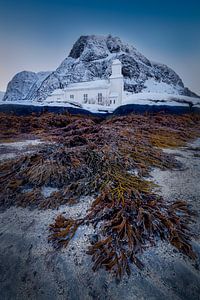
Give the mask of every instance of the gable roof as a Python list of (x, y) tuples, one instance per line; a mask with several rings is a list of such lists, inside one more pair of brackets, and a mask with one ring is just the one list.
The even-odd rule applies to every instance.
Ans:
[(57, 95), (64, 94), (64, 90), (62, 89), (56, 89), (50, 94), (53, 95)]
[(79, 90), (96, 89), (106, 89), (110, 87), (110, 85), (109, 80), (104, 80), (105, 79), (101, 80), (97, 80), (84, 82), (74, 83), (69, 84), (65, 89), (66, 90)]

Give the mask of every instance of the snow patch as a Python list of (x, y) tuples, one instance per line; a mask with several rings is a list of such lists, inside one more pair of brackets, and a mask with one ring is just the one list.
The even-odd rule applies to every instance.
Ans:
[(131, 104), (148, 105), (160, 105), (179, 106), (188, 106), (191, 104), (197, 107), (200, 107), (200, 99), (193, 97), (184, 96), (165, 93), (160, 93), (156, 92), (152, 93), (150, 92), (146, 92), (148, 93), (136, 93), (134, 94), (130, 93), (126, 93), (126, 95), (123, 102), (123, 105)]
[(179, 88), (181, 87), (171, 85), (161, 81), (159, 82), (154, 79), (150, 78), (152, 79), (149, 79), (144, 82), (144, 86), (145, 86), (143, 91), (145, 92), (158, 93), (166, 93), (171, 94), (178, 95), (181, 89)]
[(0, 143), (0, 146), (12, 147), (18, 150), (22, 150), (24, 148), (28, 146), (35, 146), (44, 142), (38, 139), (34, 139), (36, 140), (27, 140), (18, 142)]
[(47, 186), (44, 186), (41, 191), (42, 195), (46, 198), (50, 196), (51, 196), (51, 194), (59, 190), (56, 188), (51, 187)]

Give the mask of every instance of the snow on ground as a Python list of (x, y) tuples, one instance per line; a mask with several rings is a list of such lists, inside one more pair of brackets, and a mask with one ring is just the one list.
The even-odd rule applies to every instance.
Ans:
[(25, 147), (30, 146), (34, 146), (42, 143), (44, 142), (38, 139), (33, 139), (35, 140), (28, 140), (16, 142), (4, 143), (0, 143), (1, 148), (3, 146), (7, 146), (17, 148), (18, 150), (22, 150)]
[(200, 107), (200, 100), (199, 98), (184, 96), (176, 94), (161, 93), (153, 92), (155, 93), (148, 92), (142, 93), (134, 93), (136, 94), (130, 93), (126, 93), (126, 95), (123, 102), (123, 105), (130, 104), (152, 105), (159, 105), (180, 106), (187, 106), (191, 103), (192, 104), (196, 107)]
[[(175, 93), (172, 87), (164, 83), (156, 83), (152, 81), (154, 80), (148, 80), (148, 87), (146, 88), (147, 92), (135, 93), (125, 92), (123, 102), (122, 100), (122, 105), (132, 104), (143, 105), (152, 105), (183, 106), (188, 106), (191, 104), (196, 107), (200, 107), (200, 100), (199, 98), (184, 96)], [(56, 101), (52, 101), (44, 100), (43, 102), (33, 101), (27, 101), (0, 101), (0, 105), (5, 104), (19, 104), (23, 105), (44, 106), (51, 106), (64, 107), (79, 108), (87, 110), (94, 113), (105, 113), (109, 112), (112, 113), (118, 106), (114, 105), (110, 106), (104, 106), (96, 104), (80, 104), (77, 102), (70, 102), (63, 100)], [(150, 92), (151, 88), (155, 83), (158, 91), (162, 90), (164, 92)], [(156, 91), (155, 85), (152, 90)]]
[(0, 143), (0, 162), (5, 160), (10, 159), (17, 157), (19, 157), (23, 151), (23, 154), (33, 153), (36, 150), (38, 150), (38, 147), (44, 143), (44, 142), (38, 139), (33, 139), (35, 140), (26, 140), (15, 142)]
[(68, 102), (63, 100), (64, 101), (59, 100), (61, 101), (46, 101), (42, 102), (32, 101), (12, 101), (1, 102), (0, 100), (0, 105), (11, 104), (26, 105), (41, 106), (39, 107), (46, 106), (54, 106), (58, 107), (75, 108), (87, 110), (94, 113), (103, 113), (112, 112), (118, 107), (116, 106), (111, 106), (113, 107), (99, 105), (97, 104), (80, 104), (76, 102), (73, 103), (72, 101)]
[(180, 91), (180, 88), (177, 86), (171, 85), (161, 81), (159, 82), (152, 78), (147, 80), (146, 79), (145, 84), (144, 82), (145, 87), (144, 91), (150, 93), (162, 93), (173, 94), (178, 95)]

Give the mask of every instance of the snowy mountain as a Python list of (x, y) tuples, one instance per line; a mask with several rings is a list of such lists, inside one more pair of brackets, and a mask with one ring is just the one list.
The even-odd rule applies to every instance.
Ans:
[(3, 98), (3, 101), (14, 101), (25, 100), (31, 96), (28, 95), (32, 95), (35, 91), (37, 91), (41, 84), (45, 79), (51, 72), (42, 72), (36, 73), (28, 71), (23, 71), (18, 73), (17, 73), (8, 84), (6, 92)]
[(3, 98), (5, 93), (1, 91), (0, 92), (0, 102)]
[(171, 69), (165, 65), (152, 62), (139, 52), (133, 46), (123, 43), (118, 37), (114, 37), (110, 35), (106, 36), (101, 36), (91, 35), (89, 36), (82, 36), (75, 42), (69, 54), (55, 71), (49, 73), (47, 72), (36, 73), (24, 71), (15, 75), (8, 85), (6, 93), (3, 100), (8, 101), (24, 100), (29, 101), (34, 100), (41, 101), (47, 97), (53, 90), (60, 88), (65, 87), (70, 83), (96, 80), (97, 79), (107, 79), (111, 73), (111, 65), (113, 60), (117, 58), (122, 62), (122, 73), (124, 77), (124, 89), (129, 92), (139, 93), (142, 92), (156, 92), (180, 95), (191, 96), (195, 97), (195, 94), (185, 87), (180, 77)]

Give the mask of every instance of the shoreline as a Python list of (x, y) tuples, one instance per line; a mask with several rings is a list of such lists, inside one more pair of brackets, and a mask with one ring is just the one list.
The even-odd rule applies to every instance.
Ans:
[(119, 115), (125, 115), (131, 113), (135, 113), (142, 114), (146, 112), (151, 113), (156, 113), (161, 112), (178, 115), (193, 112), (200, 113), (200, 107), (193, 107), (191, 110), (188, 105), (182, 105), (184, 106), (176, 105), (172, 106), (168, 105), (163, 105), (133, 104), (129, 104), (123, 105), (114, 110), (113, 113), (99, 112), (92, 112), (88, 110), (79, 108), (68, 107), (64, 106), (40, 106), (21, 104), (14, 104), (0, 104), (0, 113), (13, 114), (20, 116), (24, 116), (33, 114), (33, 113), (38, 115), (42, 113), (46, 113), (46, 112), (58, 114), (63, 113), (68, 113), (76, 115), (78, 114), (82, 115), (97, 116), (104, 118), (108, 116)]

